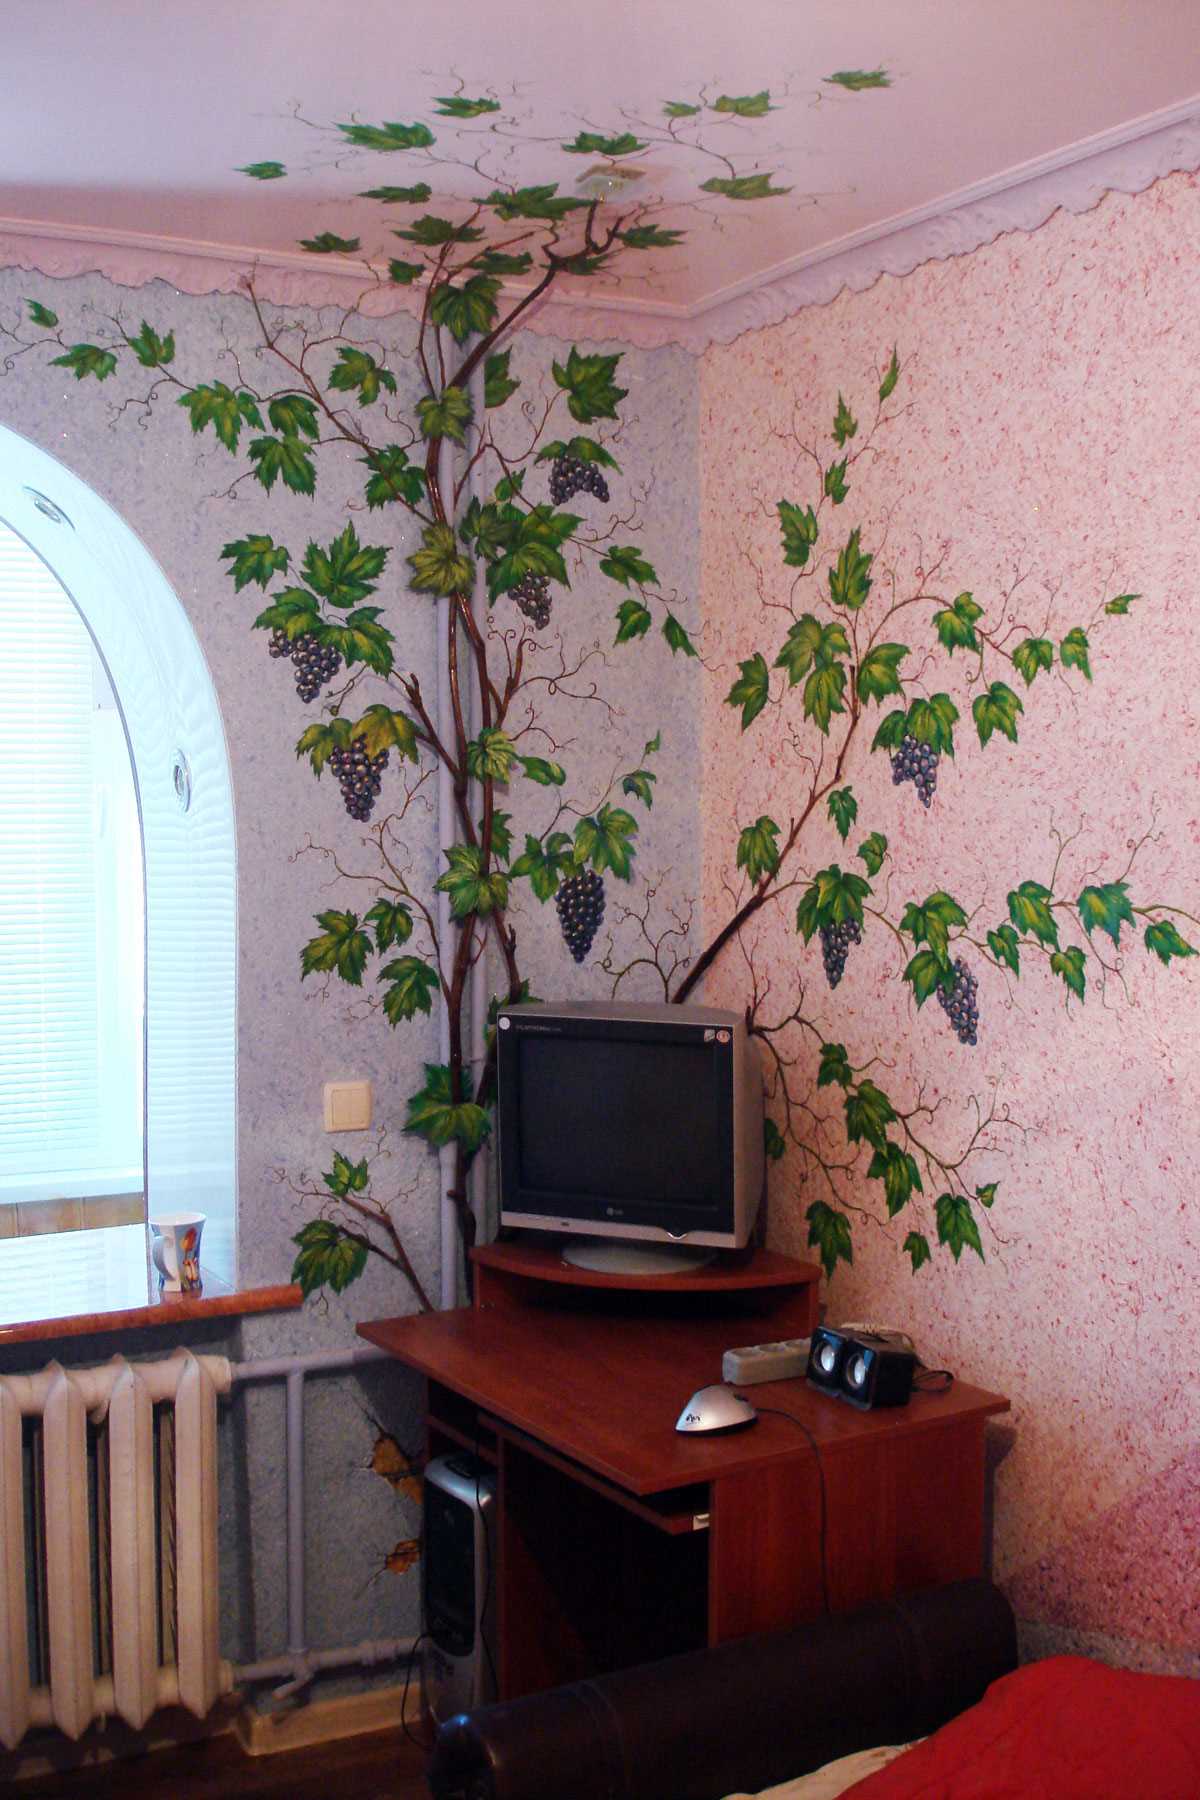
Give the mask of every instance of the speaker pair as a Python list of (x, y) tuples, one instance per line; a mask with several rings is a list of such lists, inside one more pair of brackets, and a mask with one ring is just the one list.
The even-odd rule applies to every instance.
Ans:
[(867, 1331), (844, 1331), (820, 1325), (813, 1331), (806, 1377), (812, 1385), (862, 1410), (908, 1404), (918, 1359), (902, 1334)]

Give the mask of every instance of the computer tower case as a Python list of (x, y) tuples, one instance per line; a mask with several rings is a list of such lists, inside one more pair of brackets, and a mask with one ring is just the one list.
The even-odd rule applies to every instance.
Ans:
[(495, 1698), (494, 1624), (495, 1598), (493, 1573), (495, 1480), (490, 1466), (464, 1451), (434, 1459), (425, 1469), (422, 1585), (424, 1642), (421, 1674), (426, 1708), (436, 1722)]

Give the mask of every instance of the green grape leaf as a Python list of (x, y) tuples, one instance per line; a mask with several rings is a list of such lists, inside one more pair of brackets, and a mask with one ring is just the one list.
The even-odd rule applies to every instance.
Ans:
[(283, 436), (306, 436), (315, 440), (319, 435), (319, 424), (314, 402), (306, 396), (297, 394), (286, 394), (273, 399), (268, 406), (268, 419), (271, 426)]
[(908, 729), (908, 715), (902, 710), (894, 710), (885, 716), (877, 730), (871, 746), (871, 750), (885, 749), (891, 751), (899, 748)]
[(238, 167), (234, 172), (245, 173), (248, 177), (261, 181), (273, 180), (285, 177), (287, 172), (285, 165), (277, 160), (266, 160)]
[(906, 729), (918, 742), (929, 744), (939, 753), (954, 757), (953, 728), (959, 717), (958, 709), (948, 695), (939, 692), (928, 700), (916, 699), (909, 710), (906, 721)]
[(684, 241), (685, 235), (682, 231), (667, 229), (655, 225), (637, 226), (618, 233), (621, 242), (629, 249), (637, 250), (671, 248)]
[(972, 711), (981, 746), (985, 746), (997, 729), (1014, 744), (1018, 739), (1017, 716), (1023, 712), (1023, 703), (1013, 690), (1004, 683), (998, 681), (991, 684), (986, 691), (979, 694), (973, 702)]
[(1089, 658), (1089, 640), (1083, 627), (1075, 626), (1060, 643), (1059, 648), (1060, 661), (1064, 668), (1076, 667), (1080, 669), (1088, 681), (1092, 680)]
[(648, 608), (639, 601), (629, 598), (621, 603), (616, 615), (618, 626), (614, 644), (624, 643), (645, 635), (649, 631), (652, 621), (652, 616)]
[(736, 866), (745, 869), (748, 878), (753, 884), (773, 874), (779, 866), (780, 854), (777, 840), (780, 828), (777, 823), (767, 815), (762, 815), (751, 825), (743, 828), (739, 835), (736, 854)]
[(824, 472), (823, 483), (823, 493), (835, 506), (844, 503), (848, 490), (846, 482), (847, 458), (830, 464)]
[(333, 389), (346, 392), (358, 391), (358, 405), (362, 407), (375, 403), (382, 389), (393, 395), (397, 392), (396, 377), (367, 352), (355, 347), (343, 347), (339, 350), (337, 363), (329, 376), (329, 386)]
[(744, 732), (766, 705), (769, 695), (769, 672), (765, 659), (761, 653), (756, 652), (752, 657), (739, 663), (740, 675), (731, 687), (726, 697), (726, 704), (742, 708), (741, 728)]
[(490, 727), (482, 730), (466, 747), (467, 772), (477, 780), (507, 783), (517, 759), (517, 753), (511, 739), (501, 728)]
[(369, 468), (371, 474), (365, 485), (365, 495), (369, 509), (373, 510), (398, 501), (410, 507), (418, 506), (425, 494), (425, 474), (423, 468), (409, 463), (407, 452), (400, 446), (394, 445), (371, 451), (359, 460)]
[(957, 1263), (964, 1248), (971, 1247), (983, 1261), (984, 1254), (978, 1228), (968, 1199), (963, 1195), (957, 1195), (947, 1192), (939, 1196), (936, 1202), (936, 1216), (939, 1242), (947, 1246)]
[(451, 1069), (446, 1065), (424, 1064), (425, 1082), (423, 1088), (409, 1098), (405, 1131), (422, 1137), (437, 1148), (458, 1141), (469, 1154), (475, 1154), (488, 1134), (490, 1123), (486, 1110), (473, 1101), (470, 1071), (464, 1066), (460, 1076), (462, 1099), (456, 1102), (453, 1097), (453, 1083)]
[(40, 327), (51, 330), (55, 329), (59, 323), (59, 316), (41, 302), (27, 297), (25, 301), (31, 322)]
[(638, 798), (648, 811), (653, 808), (654, 786), (657, 779), (656, 772), (644, 768), (640, 768), (624, 774), (621, 784), (623, 793)]
[(311, 540), (307, 546), (303, 563), (303, 574), (312, 590), (332, 605), (347, 608), (358, 604), (374, 592), (376, 579), (384, 570), (389, 552), (386, 547), (360, 544), (353, 522), (349, 522), (341, 533), (325, 549)]
[(292, 436), (276, 438), (265, 436), (251, 440), (247, 454), (255, 465), (253, 473), (269, 493), (278, 478), (282, 478), (284, 486), (296, 493), (311, 496), (315, 491), (316, 473), (312, 455), (299, 438)]
[(485, 114), (501, 111), (500, 103), (494, 99), (485, 97), (470, 100), (463, 94), (446, 97), (436, 97), (436, 112), (441, 116), (463, 119), (473, 119)]
[(701, 190), (739, 201), (747, 201), (786, 195), (792, 191), (791, 187), (777, 187), (771, 186), (773, 172), (731, 178), (713, 177), (701, 184)]
[(847, 441), (853, 438), (857, 433), (858, 426), (857, 421), (845, 403), (842, 395), (839, 391), (834, 421), (832, 429), (835, 440), (839, 447), (844, 447)]
[(128, 345), (134, 352), (140, 364), (146, 367), (164, 367), (173, 362), (175, 353), (175, 340), (173, 332), (168, 332), (165, 338), (160, 338), (147, 321), (143, 320), (137, 337), (127, 338)]
[[(491, 816), (490, 843), (493, 860), (500, 862), (507, 862), (511, 854), (512, 845), (511, 814), (496, 809)], [(484, 836), (484, 822), (482, 817), (479, 822), (480, 837)]]
[(291, 1240), (298, 1248), (291, 1272), (291, 1280), (299, 1285), (305, 1298), (326, 1285), (338, 1294), (362, 1275), (369, 1251), (366, 1242), (328, 1219), (318, 1218), (306, 1222)]
[(512, 863), (509, 873), (512, 878), (528, 878), (535, 897), (543, 904), (558, 890), (561, 872), (572, 859), (572, 844), (566, 833), (552, 833), (544, 845), (535, 835), (527, 834), (525, 841), (525, 852)]
[(587, 463), (596, 463), (620, 472), (620, 465), (608, 450), (593, 439), (583, 436), (574, 436), (569, 441), (557, 440), (547, 444), (538, 452), (535, 461), (539, 463), (567, 457)]
[(460, 286), (449, 283), (440, 283), (433, 288), (430, 301), (430, 314), (434, 323), (447, 328), (457, 343), (463, 344), (470, 335), (486, 333), (495, 322), (498, 310), (496, 301), (501, 287), (497, 277), (475, 273)]
[(453, 844), (444, 851), (449, 866), (437, 879), (434, 885), (437, 890), (448, 894), (453, 918), (464, 918), (472, 914), (486, 916), (496, 909), (502, 910), (507, 904), (507, 877), (499, 870), (483, 874), (483, 848), (477, 844)]
[(856, 1091), (846, 1093), (844, 1105), (847, 1138), (850, 1143), (869, 1142), (876, 1150), (882, 1150), (886, 1144), (886, 1127), (895, 1121), (897, 1116), (888, 1096), (867, 1078), (859, 1082)]
[(797, 912), (796, 925), (807, 943), (818, 928), (852, 922), (863, 925), (863, 902), (872, 892), (869, 881), (853, 872), (843, 872), (836, 863), (817, 873), (803, 894)]
[(657, 583), (659, 577), (654, 567), (642, 557), (636, 546), (610, 544), (600, 564), (600, 570), (612, 580), (626, 587), (632, 583), (640, 586)]
[(286, 547), (275, 545), (270, 535), (253, 535), (225, 544), (220, 553), (221, 559), (231, 561), (233, 566), (228, 572), (234, 581), (235, 591), (239, 591), (252, 581), (265, 590), (275, 574), (285, 572), (289, 565), (290, 557)]
[(1089, 935), (1098, 927), (1107, 933), (1118, 946), (1122, 921), (1134, 926), (1134, 917), (1125, 881), (1118, 881), (1113, 883), (1085, 887), (1078, 896), (1076, 903), (1081, 922)]
[(601, 418), (617, 418), (617, 405), (629, 391), (615, 385), (613, 377), (622, 353), (609, 355), (593, 354), (581, 355), (576, 347), (572, 346), (565, 365), (556, 362), (552, 364), (553, 377), (558, 386), (568, 393), (568, 411), (578, 423), (588, 423)]
[(391, 649), (392, 633), (377, 623), (379, 608), (361, 607), (347, 614), (343, 624), (329, 629), (328, 638), (340, 652), (348, 668), (360, 662), (383, 676), (389, 674), (394, 666)]
[(826, 1202), (817, 1200), (808, 1208), (805, 1216), (809, 1226), (807, 1241), (809, 1246), (817, 1249), (822, 1267), (827, 1279), (832, 1279), (840, 1260), (850, 1265), (854, 1262), (850, 1221), (847, 1215), (830, 1207)]
[(301, 979), (313, 973), (334, 973), (351, 985), (361, 985), (363, 971), (372, 947), (368, 933), (360, 927), (357, 914), (328, 911), (316, 915), (316, 922), (323, 928), (322, 933), (303, 946), (301, 953)]
[(587, 208), (589, 202), (581, 197), (558, 195), (557, 183), (528, 186), (506, 192), (500, 189), (494, 190), (483, 203), (495, 210), (499, 219), (505, 222), (521, 219), (536, 219), (553, 223), (561, 220), (571, 212)]
[(1025, 681), (1027, 686), (1031, 685), (1039, 672), (1048, 671), (1052, 667), (1054, 652), (1052, 643), (1049, 639), (1029, 637), (1016, 646), (1012, 654), (1014, 666)]
[(1144, 938), (1146, 948), (1156, 954), (1164, 965), (1168, 965), (1172, 957), (1180, 959), (1198, 954), (1196, 949), (1181, 937), (1174, 924), (1170, 920), (1160, 919), (1146, 927)]
[(569, 586), (569, 574), (559, 546), (568, 539), (580, 523), (579, 516), (539, 505), (524, 513), (509, 505), (491, 512), (487, 507), (480, 510), (477, 541), (484, 552), (492, 546), (507, 545), (506, 553), (488, 567), (489, 594), (493, 600), (514, 588), (527, 573), (535, 572)]
[(576, 826), (574, 837), (576, 861), (583, 867), (589, 862), (599, 874), (610, 868), (618, 878), (628, 881), (631, 877), (635, 847), (628, 841), (638, 830), (637, 821), (627, 811), (604, 804), (595, 815), (581, 819)]
[(933, 613), (933, 622), (941, 644), (950, 653), (959, 648), (977, 652), (980, 646), (975, 624), (984, 612), (968, 591), (959, 594), (949, 607)]
[(806, 718), (811, 718), (821, 732), (827, 735), (832, 716), (846, 711), (841, 699), (845, 692), (846, 674), (844, 665), (839, 662), (817, 665), (806, 680), (803, 697), (803, 710)]
[(924, 1265), (931, 1260), (931, 1251), (927, 1238), (919, 1232), (913, 1231), (907, 1234), (902, 1245), (902, 1251), (910, 1256), (913, 1275)]
[[(253, 623), (256, 629), (284, 630), (290, 642), (308, 632), (322, 633), (326, 624), (321, 618), (315, 597), (302, 588), (290, 587), (275, 596), (270, 605), (257, 616)], [(321, 642), (333, 642), (332, 636), (322, 635)]]
[(438, 437), (446, 437), (459, 444), (464, 442), (466, 428), (473, 418), (471, 398), (465, 390), (452, 385), (444, 389), (439, 396), (426, 395), (417, 404), (417, 411), (422, 437), (428, 440)]
[(923, 1192), (922, 1182), (915, 1159), (898, 1144), (889, 1141), (876, 1149), (867, 1171), (867, 1179), (880, 1179), (884, 1185), (885, 1199), (889, 1217), (895, 1217), (910, 1200), (914, 1191)]
[(851, 645), (843, 627), (839, 621), (823, 623), (807, 612), (790, 627), (787, 637), (774, 663), (774, 667), (787, 669), (789, 686), (795, 686), (815, 662), (818, 667), (828, 667), (836, 657), (850, 654)]
[(322, 254), (353, 254), (361, 249), (360, 238), (344, 238), (330, 231), (325, 231), (310, 239), (299, 240), (300, 246), (311, 253)]
[(116, 372), (117, 358), (114, 353), (92, 344), (80, 343), (72, 346), (62, 355), (51, 360), (51, 366), (61, 366), (70, 370), (78, 381), (91, 376), (101, 382)]
[(976, 1187), (975, 1196), (985, 1208), (991, 1208), (994, 1202), (998, 1188), (997, 1181)]
[(847, 786), (830, 792), (827, 803), (828, 814), (843, 841), (847, 838), (858, 813), (858, 806), (851, 787)]
[(440, 990), (440, 978), (437, 969), (420, 957), (409, 955), (391, 961), (379, 971), (379, 981), (387, 984), (383, 999), (383, 1011), (393, 1028), (401, 1021), (410, 1021), (418, 1012), (431, 1015), (433, 999)]
[(1031, 933), (1039, 942), (1058, 948), (1058, 929), (1051, 910), (1052, 895), (1050, 890), (1035, 881), (1027, 880), (1008, 894), (1007, 901), (1010, 919), (1019, 934)]
[(473, 265), (480, 273), (499, 276), (518, 276), (527, 273), (534, 263), (530, 252), (510, 253), (490, 250), (478, 254)]
[(484, 403), (487, 410), (502, 406), (520, 386), (519, 380), (510, 376), (509, 369), (511, 349), (487, 357), (484, 366)]
[(380, 186), (361, 192), (357, 197), (366, 198), (387, 204), (423, 204), (431, 198), (431, 188), (427, 183), (421, 182), (410, 186)]
[(701, 106), (677, 101), (664, 103), (663, 110), (665, 117), (679, 119), (696, 116), (702, 111)]
[(884, 697), (903, 693), (902, 681), (898, 671), (899, 665), (910, 653), (908, 646), (895, 643), (885, 643), (873, 646), (859, 665), (856, 684), (859, 696), (864, 702), (874, 701), (881, 702)]
[(324, 1174), (323, 1178), (329, 1191), (339, 1198), (347, 1194), (365, 1192), (369, 1186), (369, 1167), (365, 1158), (357, 1162), (353, 1162), (336, 1150), (333, 1156), (333, 1170)]
[(887, 854), (888, 844), (887, 837), (878, 832), (872, 832), (859, 846), (856, 854), (864, 861), (869, 876), (874, 877), (879, 871)]
[(365, 916), (365, 923), (374, 925), (377, 948), (381, 954), (394, 945), (399, 946), (407, 942), (413, 932), (413, 921), (410, 909), (405, 904), (381, 899), (374, 903)]
[(1085, 998), (1086, 978), (1086, 959), (1084, 951), (1077, 946), (1071, 946), (1066, 949), (1054, 952), (1050, 959), (1051, 971), (1062, 978), (1068, 988), (1081, 1000)]
[(857, 70), (841, 70), (824, 79), (826, 85), (837, 85), (850, 92), (858, 92), (879, 88), (885, 88), (891, 85), (890, 77), (882, 67), (871, 71)]
[(425, 265), (394, 257), (388, 261), (388, 272), (390, 281), (396, 285), (410, 286), (426, 273)]
[(411, 587), (418, 592), (427, 592), (442, 596), (470, 592), (474, 577), (474, 566), (470, 557), (461, 551), (453, 529), (449, 524), (437, 523), (425, 528), (422, 534), (422, 547), (407, 558), (411, 571)]
[(384, 752), (395, 750), (402, 761), (418, 762), (417, 729), (414, 721), (402, 712), (394, 710), (383, 703), (375, 703), (368, 707), (362, 716), (351, 728), (351, 741), (361, 741), (367, 754), (373, 758)]
[(180, 397), (178, 401), (189, 413), (193, 433), (198, 434), (211, 424), (224, 447), (231, 452), (236, 452), (243, 423), (259, 428), (263, 426), (261, 414), (252, 396), (245, 392), (234, 392), (223, 383), (217, 382), (210, 386), (200, 385)]
[(1105, 614), (1119, 616), (1128, 614), (1130, 605), (1142, 597), (1140, 593), (1126, 593), (1117, 596), (1106, 602), (1103, 610)]
[(860, 546), (860, 528), (855, 527), (846, 544), (839, 553), (836, 563), (829, 571), (830, 598), (833, 604), (855, 611), (861, 608), (870, 593), (871, 585), (870, 571), (874, 554), (862, 552)]
[(911, 985), (918, 1010), (939, 987), (945, 985), (947, 970), (945, 963), (931, 950), (926, 949), (917, 951), (904, 970), (903, 979)]
[(763, 90), (753, 95), (733, 97), (723, 94), (710, 104), (710, 109), (716, 112), (731, 114), (741, 117), (752, 118), (765, 116), (768, 112), (775, 109), (770, 106), (768, 90)]
[(900, 930), (912, 936), (915, 944), (926, 942), (942, 964), (947, 965), (950, 929), (956, 926), (965, 928), (968, 915), (952, 896), (940, 889), (929, 895), (923, 903), (909, 902), (906, 906), (900, 922)]
[(572, 142), (562, 144), (561, 149), (573, 154), (595, 155), (614, 158), (640, 153), (647, 148), (646, 143), (629, 132), (611, 135), (581, 130)]
[(893, 346), (890, 362), (882, 380), (878, 392), (878, 397), (881, 404), (885, 402), (890, 397), (896, 386), (899, 377), (900, 369), (895, 346)]
[(764, 1120), (764, 1152), (767, 1159), (771, 1161), (778, 1161), (783, 1158), (786, 1148), (786, 1143), (775, 1122), (767, 1116)]
[(697, 652), (686, 630), (673, 613), (668, 610), (662, 626), (662, 634), (674, 654), (681, 651), (690, 657), (697, 657)]
[(853, 1081), (853, 1071), (843, 1044), (836, 1042), (822, 1042), (820, 1049), (820, 1059), (817, 1080), (817, 1088), (836, 1084), (848, 1090)]
[(997, 961), (1009, 967), (1015, 975), (1020, 976), (1019, 939), (1011, 923), (1004, 922), (995, 931), (988, 931), (986, 940), (990, 951)]
[(541, 786), (563, 786), (567, 775), (561, 765), (538, 756), (517, 756), (526, 778)]
[(421, 216), (409, 226), (395, 230), (394, 235), (402, 240), (414, 243), (424, 248), (439, 248), (445, 245), (459, 243), (466, 244), (478, 241), (484, 236), (481, 228), (465, 224), (456, 225), (452, 221), (440, 216), (426, 214)]
[(314, 772), (319, 779), (333, 749), (349, 747), (351, 739), (351, 730), (349, 721), (339, 718), (327, 724), (322, 722), (310, 724), (302, 734), (296, 745), (296, 758), (308, 757)]
[(777, 504), (784, 549), (784, 562), (786, 566), (803, 567), (807, 564), (811, 548), (818, 536), (818, 522), (812, 507), (802, 508), (797, 504), (781, 499)]
[(380, 127), (355, 123), (340, 123), (336, 126), (353, 146), (385, 152), (391, 152), (430, 147), (435, 141), (434, 135), (425, 124), (418, 123), (411, 125), (386, 121)]

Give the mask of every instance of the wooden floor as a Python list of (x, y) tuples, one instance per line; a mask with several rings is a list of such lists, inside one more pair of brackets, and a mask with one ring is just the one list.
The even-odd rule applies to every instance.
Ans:
[(348, 1800), (428, 1800), (429, 1791), (423, 1776), (424, 1753), (394, 1730), (360, 1736), (302, 1750), (258, 1757), (246, 1756), (231, 1733), (183, 1748), (109, 1763), (92, 1770), (37, 1778), (6, 1789), (14, 1800), (186, 1800)]

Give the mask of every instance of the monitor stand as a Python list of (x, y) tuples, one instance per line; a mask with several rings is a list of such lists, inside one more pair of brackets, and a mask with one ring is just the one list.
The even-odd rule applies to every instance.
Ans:
[(715, 1261), (718, 1253), (714, 1248), (643, 1242), (583, 1238), (566, 1240), (562, 1247), (562, 1259), (568, 1265), (597, 1273), (619, 1275), (666, 1275), (690, 1273)]

